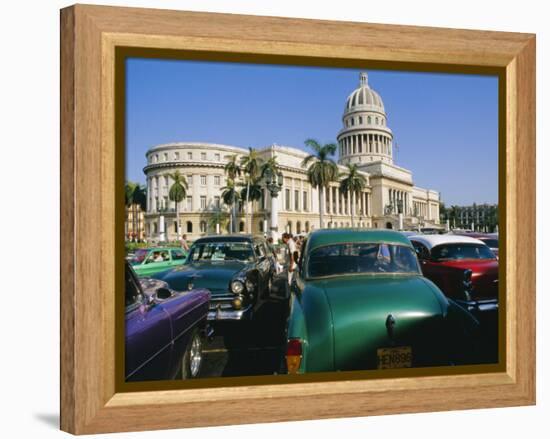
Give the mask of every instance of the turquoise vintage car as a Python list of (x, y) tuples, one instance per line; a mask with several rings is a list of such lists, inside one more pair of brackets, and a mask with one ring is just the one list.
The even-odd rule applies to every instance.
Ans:
[(130, 261), (133, 269), (139, 277), (148, 276), (174, 268), (184, 263), (187, 255), (181, 248), (173, 247), (157, 247), (153, 248), (137, 249)]
[(414, 249), (408, 239), (398, 232), (358, 229), (329, 229), (312, 232), (305, 245), (291, 288), (291, 307), (287, 330), (286, 364), (288, 373), (378, 369), (444, 365), (475, 362), (475, 340), (479, 324), (471, 314), (444, 296), (437, 286), (422, 275)]

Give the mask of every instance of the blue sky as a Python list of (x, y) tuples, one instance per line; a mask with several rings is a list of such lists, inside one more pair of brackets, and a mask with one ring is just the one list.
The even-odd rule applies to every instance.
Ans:
[[(142, 59), (127, 59), (127, 179), (144, 183), (145, 152), (156, 144), (180, 141), (202, 141), (246, 147), (262, 147), (273, 143), (305, 149), (303, 141), (312, 137), (324, 143), (336, 142), (346, 97), (358, 86), (360, 70), (307, 67)], [(420, 73), (368, 70), (370, 86), (381, 95), (398, 148), (395, 163), (412, 171), (415, 185), (439, 190), (446, 204), (496, 203), (498, 199), (498, 78), (494, 76)]]

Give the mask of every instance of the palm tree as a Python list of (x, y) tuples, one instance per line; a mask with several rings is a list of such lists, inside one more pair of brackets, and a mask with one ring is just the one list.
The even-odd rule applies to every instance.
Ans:
[(248, 180), (246, 184), (242, 184), (243, 186), (240, 193), (241, 199), (247, 199), (251, 203), (257, 201), (261, 199), (263, 194), (263, 190), (260, 183), (260, 179), (250, 182)]
[[(242, 171), (240, 166), (237, 161), (237, 155), (233, 155), (229, 160), (224, 167), (224, 171), (228, 178), (228, 187), (229, 185), (229, 181), (235, 182), (238, 176), (240, 176)], [(232, 206), (230, 232), (235, 232), (234, 228), (236, 221), (236, 203), (230, 203), (232, 204), (225, 203)]]
[(138, 183), (130, 182), (125, 182), (125, 204), (128, 210), (131, 209), (132, 211), (132, 230), (135, 235), (137, 229), (137, 235), (139, 238), (140, 223), (139, 225), (138, 206), (142, 211), (146, 209), (146, 190), (144, 186)]
[(308, 139), (303, 143), (313, 150), (313, 154), (308, 155), (302, 162), (303, 167), (309, 166), (307, 171), (308, 181), (314, 188), (318, 188), (319, 194), (320, 228), (324, 227), (323, 219), (324, 205), (324, 191), (332, 181), (336, 181), (338, 177), (338, 168), (336, 164), (330, 157), (334, 155), (337, 149), (336, 144), (332, 143), (322, 145), (313, 139)]
[(246, 188), (246, 193), (244, 197), (246, 209), (245, 217), (246, 219), (248, 233), (250, 233), (250, 225), (248, 218), (250, 211), (250, 186), (256, 183), (260, 177), (263, 160), (260, 158), (257, 150), (253, 148), (249, 148), (249, 153), (241, 158), (241, 165), (245, 174)]
[(261, 166), (260, 173), (261, 178), (263, 178), (268, 172), (272, 175), (276, 175), (278, 172), (277, 156), (273, 156), (268, 159), (268, 160), (263, 162)]
[(223, 202), (232, 210), (232, 214), (230, 218), (230, 228), (231, 232), (235, 232), (235, 207), (237, 203), (241, 198), (234, 181), (230, 179), (228, 179), (226, 187), (222, 187), (222, 192), (221, 194)]
[(209, 220), (209, 228), (216, 230), (216, 226), (219, 225), (220, 229), (222, 230), (226, 228), (230, 219), (230, 215), (225, 211), (218, 207), (213, 213)]
[[(349, 198), (353, 200), (352, 196), (355, 195), (356, 197), (360, 195), (363, 191), (367, 183), (366, 179), (360, 172), (356, 164), (347, 164), (347, 173), (340, 183), (340, 188), (342, 192), (347, 193)], [(351, 226), (354, 227), (354, 217), (353, 213), (354, 209), (352, 206), (351, 213)]]
[(185, 176), (180, 173), (178, 169), (173, 173), (169, 173), (168, 175), (173, 181), (169, 191), (169, 199), (175, 202), (176, 210), (177, 237), (180, 238), (180, 224), (179, 209), (179, 205), (185, 198), (187, 193), (188, 185)]
[(229, 179), (235, 181), (237, 177), (241, 175), (241, 169), (238, 163), (237, 162), (237, 155), (233, 155), (229, 160), (224, 167), (224, 171), (227, 175)]

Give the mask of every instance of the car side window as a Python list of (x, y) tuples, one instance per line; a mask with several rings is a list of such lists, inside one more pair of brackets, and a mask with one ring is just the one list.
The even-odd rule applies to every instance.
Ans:
[(255, 242), (254, 247), (255, 253), (258, 258), (261, 258), (266, 256), (265, 250), (261, 242)]
[(418, 242), (414, 241), (412, 243), (415, 250), (419, 259), (424, 260), (430, 259), (429, 258), (429, 252), (427, 248), (422, 244)]
[(135, 278), (128, 269), (126, 269), (125, 276), (125, 306), (127, 307), (133, 305), (141, 300), (141, 292), (139, 288), (136, 284)]
[(177, 250), (172, 250), (172, 260), (180, 260), (185, 258), (185, 255), (182, 250), (176, 249)]

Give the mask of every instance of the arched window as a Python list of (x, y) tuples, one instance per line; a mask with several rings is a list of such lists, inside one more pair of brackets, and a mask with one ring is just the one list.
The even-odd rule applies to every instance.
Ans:
[(393, 229), (393, 226), (391, 222), (387, 222), (386, 224), (386, 228), (389, 229)]
[(158, 231), (158, 226), (156, 222), (154, 222), (153, 225), (153, 232), (155, 235)]
[(239, 232), (244, 232), (245, 225), (243, 221), (242, 220), (239, 224)]
[(178, 225), (177, 221), (174, 221), (174, 232), (177, 233), (178, 231)]
[(368, 124), (372, 124), (372, 117), (370, 116), (367, 117), (367, 122)]
[(376, 116), (375, 121), (376, 125), (380, 124), (379, 123), (379, 118), (377, 117)]
[(259, 222), (259, 230), (260, 232), (264, 232), (264, 221), (262, 220), (260, 221)]
[(301, 228), (301, 223), (299, 220), (296, 225), (296, 233), (299, 233), (297, 234), (301, 233), (302, 229)]
[(360, 115), (359, 120), (359, 124), (362, 124), (363, 123), (363, 119)]
[(200, 232), (202, 233), (206, 233), (207, 229), (207, 226), (205, 221), (201, 221), (200, 224)]
[(308, 233), (309, 233), (310, 229), (310, 225), (309, 221), (306, 221), (305, 226), (305, 232)]
[(186, 229), (187, 233), (192, 233), (193, 231), (193, 225), (191, 221), (187, 221), (186, 225)]
[(332, 228), (333, 227), (333, 223), (332, 222), (328, 222), (327, 226), (328, 228)]
[(292, 222), (290, 221), (288, 221), (287, 225), (288, 233), (292, 233), (291, 234), (293, 233), (292, 226)]

